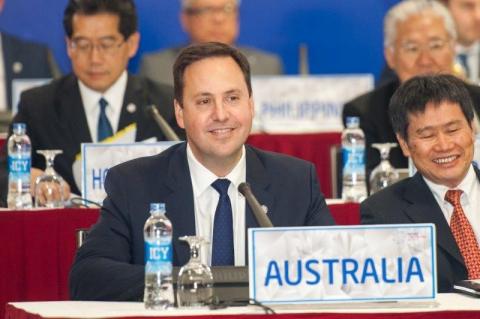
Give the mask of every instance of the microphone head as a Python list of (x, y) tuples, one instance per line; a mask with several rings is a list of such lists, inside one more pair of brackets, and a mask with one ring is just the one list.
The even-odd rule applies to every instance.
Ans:
[(243, 182), (238, 186), (238, 190), (242, 195), (246, 196), (245, 195), (246, 192), (250, 192), (251, 191), (250, 186), (247, 182)]

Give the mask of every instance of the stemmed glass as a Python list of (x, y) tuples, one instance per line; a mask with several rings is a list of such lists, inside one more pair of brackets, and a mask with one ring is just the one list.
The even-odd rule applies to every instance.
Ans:
[(43, 155), (46, 161), (46, 168), (43, 174), (38, 177), (35, 182), (35, 207), (60, 208), (64, 207), (64, 200), (62, 184), (63, 184), (63, 179), (55, 171), (53, 167), (55, 156), (64, 152), (61, 150), (38, 150), (37, 153)]
[(202, 244), (208, 244), (208, 242), (201, 237), (193, 236), (186, 236), (178, 238), (188, 243), (190, 247), (190, 261), (180, 269), (177, 281), (177, 303), (179, 307), (199, 307), (208, 305), (212, 303), (213, 295), (213, 277), (209, 266), (201, 262), (200, 255), (200, 248)]
[(370, 194), (373, 194), (386, 187), (393, 184), (399, 180), (399, 175), (395, 168), (390, 164), (389, 160), (389, 156), (391, 148), (396, 147), (398, 143), (373, 143), (371, 146), (379, 150), (381, 158), (381, 162), (375, 167), (371, 173), (370, 178)]

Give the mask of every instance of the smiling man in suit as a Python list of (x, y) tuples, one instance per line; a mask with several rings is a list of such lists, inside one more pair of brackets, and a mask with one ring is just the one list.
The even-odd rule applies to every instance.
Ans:
[[(126, 70), (129, 59), (137, 52), (139, 37), (137, 30), (137, 16), (133, 0), (70, 0), (65, 10), (64, 17), (67, 51), (72, 64), (73, 72), (47, 85), (24, 92), (19, 103), (19, 111), (13, 121), (27, 123), (27, 131), (32, 143), (32, 182), (45, 166), (44, 160), (35, 151), (41, 149), (61, 149), (64, 153), (56, 157), (55, 169), (64, 179), (74, 193), (79, 194), (79, 189), (74, 180), (72, 166), (83, 142), (99, 142), (117, 133), (131, 124), (136, 123), (136, 142), (152, 137), (163, 140), (164, 136), (153, 120), (143, 111), (148, 105), (156, 105), (160, 112), (171, 125), (176, 126), (173, 107), (173, 91), (171, 87), (156, 84), (148, 79), (132, 76)], [(6, 175), (6, 163), (2, 168)], [(6, 187), (2, 190), (5, 199)], [(2, 179), (6, 186), (6, 176)]]
[(393, 185), (371, 196), (361, 204), (361, 215), (362, 223), (370, 224), (401, 223), (434, 223), (436, 227), (438, 288), (440, 292), (451, 292), (454, 283), (459, 280), (480, 278), (480, 216), (477, 211), (480, 206), (480, 172), (472, 163), (474, 148), (473, 111), (472, 101), (462, 81), (452, 75), (439, 75), (412, 78), (403, 84), (392, 97), (389, 108), (390, 115), (395, 133), (404, 155), (412, 159), (418, 171), (414, 176)]
[(244, 144), (250, 132), (254, 113), (249, 64), (244, 55), (230, 46), (219, 43), (206, 43), (191, 46), (181, 52), (174, 65), (175, 93), (175, 112), (178, 123), (186, 131), (187, 142), (178, 144), (156, 156), (131, 161), (110, 169), (105, 183), (107, 194), (99, 221), (92, 229), (87, 239), (78, 252), (70, 276), (71, 297), (75, 299), (125, 300), (140, 299), (143, 293), (144, 273), (144, 251), (143, 226), (149, 215), (149, 204), (155, 202), (162, 202), (166, 204), (167, 215), (173, 226), (173, 264), (180, 267), (189, 260), (189, 247), (177, 239), (181, 236), (198, 234), (213, 244), (201, 252), (202, 260), (209, 265), (246, 265), (246, 229), (259, 226), (244, 198), (237, 189), (242, 182), (248, 182), (260, 202), (268, 207), (268, 215), (274, 226), (330, 225), (333, 221), (320, 189), (313, 164), (287, 156), (263, 151)]

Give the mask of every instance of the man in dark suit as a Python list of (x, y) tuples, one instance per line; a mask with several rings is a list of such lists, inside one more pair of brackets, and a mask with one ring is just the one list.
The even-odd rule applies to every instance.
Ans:
[[(132, 0), (71, 0), (65, 9), (64, 24), (67, 37), (67, 51), (72, 63), (73, 73), (42, 87), (27, 91), (22, 94), (18, 113), (12, 122), (23, 122), (27, 124), (27, 132), (32, 142), (32, 183), (45, 167), (45, 160), (35, 152), (41, 149), (61, 149), (64, 153), (56, 157), (55, 169), (65, 180), (72, 191), (79, 195), (79, 189), (73, 178), (72, 166), (76, 156), (80, 151), (80, 144), (86, 142), (98, 142), (136, 122), (135, 142), (151, 137), (156, 137), (161, 140), (166, 139), (153, 120), (144, 111), (148, 105), (156, 105), (168, 122), (175, 126), (173, 107), (173, 90), (169, 87), (156, 84), (149, 80), (129, 75), (126, 70), (129, 59), (135, 55), (138, 47), (139, 35), (137, 31), (137, 22), (136, 11)], [(6, 163), (2, 166), (3, 174), (3, 199), (6, 195)], [(108, 124), (101, 126), (101, 120), (106, 118)], [(102, 106), (102, 99), (106, 105)]]
[[(23, 40), (17, 37), (2, 32), (0, 35), (0, 41), (3, 55), (1, 63), (3, 63), (5, 83), (3, 89), (5, 93), (5, 99), (0, 101), (0, 103), (7, 103), (4, 105), (0, 105), (0, 109), (4, 107), (4, 110), (12, 110), (12, 80), (19, 79), (47, 79), (60, 76), (60, 71), (51, 52), (46, 46)], [(0, 12), (3, 10), (4, 0), (0, 0)]]
[(18, 79), (45, 79), (58, 78), (61, 73), (50, 50), (46, 46), (23, 40), (19, 38), (2, 32), (0, 35), (1, 39), (3, 58), (3, 62), (5, 74), (5, 84), (4, 88), (6, 95), (6, 109), (11, 110), (13, 105), (12, 90), (12, 81)]
[[(388, 105), (391, 97), (400, 84), (417, 75), (444, 73), (452, 74), (455, 57), (454, 47), (456, 35), (453, 20), (448, 11), (443, 5), (435, 1), (421, 0), (407, 0), (399, 3), (390, 9), (385, 18), (384, 40), (385, 56), (390, 67), (396, 71), (400, 80), (390, 82), (345, 104), (343, 111), (344, 124), (347, 116), (360, 116), (360, 126), (365, 133), (366, 141), (366, 156), (367, 171), (371, 171), (380, 161), (379, 152), (371, 147), (371, 143), (386, 143), (397, 142), (388, 115)], [(394, 167), (399, 168), (408, 167), (408, 161), (399, 148), (395, 148), (391, 150), (390, 160)], [(474, 102), (477, 114), (480, 114), (480, 88), (476, 86), (466, 86)]]
[[(201, 43), (213, 41), (231, 45), (235, 45), (239, 32), (239, 0), (181, 0), (182, 8), (179, 17), (183, 29), (189, 36), (191, 43)], [(139, 73), (152, 79), (160, 83), (173, 84), (173, 79), (171, 70), (175, 60), (182, 47), (174, 47), (157, 52), (146, 54), (142, 57), (140, 69)], [(249, 60), (252, 75), (278, 75), (283, 73), (283, 67), (280, 57), (274, 54), (253, 48), (242, 46), (237, 47)]]
[[(156, 156), (134, 160), (110, 169), (105, 183), (107, 195), (99, 222), (93, 227), (86, 241), (78, 252), (70, 276), (71, 297), (75, 299), (128, 300), (140, 299), (143, 293), (144, 273), (144, 252), (143, 225), (148, 217), (149, 203), (162, 202), (166, 204), (166, 214), (173, 224), (173, 265), (180, 266), (187, 262), (189, 257), (187, 244), (178, 242), (179, 236), (196, 235), (205, 238), (212, 243), (211, 248), (202, 250), (202, 261), (212, 265), (246, 265), (246, 229), (258, 226), (250, 209), (237, 189), (241, 182), (249, 182), (259, 201), (268, 208), (268, 216), (275, 226), (330, 225), (333, 221), (320, 190), (313, 164), (290, 157), (259, 150), (244, 144), (250, 132), (254, 112), (248, 60), (237, 50), (222, 43), (206, 43), (189, 47), (181, 52), (174, 66), (175, 90), (175, 111), (178, 124), (186, 130), (187, 142), (176, 145)], [(214, 208), (227, 194), (230, 222), (218, 224), (217, 216), (222, 213)], [(217, 247), (222, 247), (230, 257), (229, 262), (219, 261), (216, 255)], [(222, 196), (217, 193), (216, 186), (219, 182), (227, 185)], [(230, 234), (217, 238), (219, 227)]]
[[(475, 136), (473, 126), (474, 114), (472, 100), (462, 81), (451, 75), (414, 77), (403, 84), (392, 97), (390, 104), (390, 115), (395, 133), (404, 154), (412, 159), (418, 170), (414, 176), (397, 183), (371, 196), (361, 204), (361, 219), (363, 224), (434, 223), (436, 227), (438, 287), (439, 292), (449, 292), (456, 281), (467, 279), (478, 279), (480, 275), (480, 249), (478, 245), (480, 237), (480, 227), (478, 211), (480, 204), (480, 171), (472, 164)], [(457, 202), (452, 202), (449, 194), (458, 193)]]

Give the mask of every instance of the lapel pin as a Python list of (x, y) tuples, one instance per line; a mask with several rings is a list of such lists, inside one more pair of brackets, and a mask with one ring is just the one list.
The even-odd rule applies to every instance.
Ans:
[(131, 103), (129, 103), (126, 108), (127, 112), (131, 113), (135, 113), (137, 108), (135, 104)]
[(21, 72), (23, 69), (23, 64), (21, 62), (17, 61), (12, 64), (12, 71), (17, 74)]
[(261, 205), (261, 207), (265, 214), (268, 214), (268, 207), (265, 205)]

